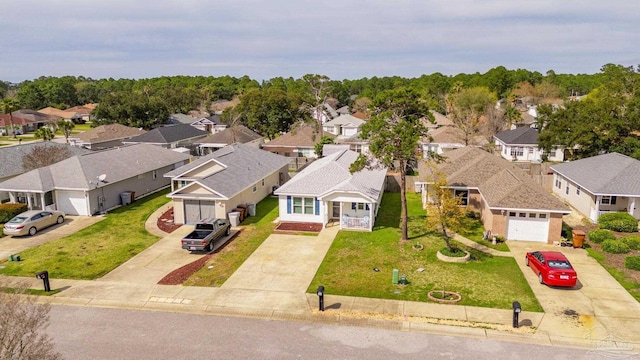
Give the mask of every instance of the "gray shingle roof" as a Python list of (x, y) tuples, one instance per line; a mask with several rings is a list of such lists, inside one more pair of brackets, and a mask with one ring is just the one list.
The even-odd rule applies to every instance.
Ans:
[(372, 169), (367, 169), (351, 174), (349, 170), (350, 165), (356, 160), (359, 154), (350, 150), (343, 149), (321, 159), (314, 161), (298, 174), (282, 186), (275, 191), (275, 195), (294, 195), (323, 196), (337, 191), (354, 192), (358, 192), (376, 201), (382, 190), (386, 175), (386, 169), (382, 168)]
[(152, 145), (144, 144), (138, 144), (102, 151), (92, 152), (82, 155), (75, 156), (44, 168), (33, 170), (0, 183), (0, 189), (6, 191), (26, 191), (43, 192), (55, 189), (68, 189), (89, 190), (95, 187), (96, 179), (100, 174), (106, 174), (106, 182), (117, 182), (167, 166), (187, 160), (191, 156)]
[(568, 207), (536, 183), (517, 166), (499, 157), (490, 154), (483, 150), (473, 147), (466, 147), (446, 152), (444, 155), (447, 160), (438, 166), (446, 175), (449, 186), (458, 186), (478, 189), (490, 208), (543, 210), (556, 212), (569, 213)]
[(360, 127), (363, 123), (364, 125), (365, 121), (351, 115), (347, 114), (343, 114), (329, 121), (322, 125), (325, 126), (347, 125), (351, 125), (354, 127)]
[(197, 182), (211, 189), (228, 198), (231, 198), (271, 174), (289, 164), (288, 158), (246, 145), (236, 143), (225, 147), (199, 159), (167, 173), (163, 176), (174, 178), (208, 162), (215, 160), (227, 167), (223, 170), (215, 173), (205, 178), (197, 180)]
[(203, 144), (209, 143), (222, 144), (231, 144), (236, 142), (241, 143), (245, 143), (262, 138), (262, 136), (258, 134), (246, 127), (242, 125), (238, 125), (231, 128), (227, 128), (224, 130), (215, 134), (209, 135), (202, 139), (196, 141), (196, 143)]
[(84, 154), (90, 152), (90, 150), (52, 142), (35, 142), (31, 143), (27, 143), (13, 146), (4, 146), (0, 147), (0, 161), (2, 165), (0, 167), (0, 178), (3, 178), (20, 174), (25, 172), (23, 166), (23, 156), (24, 156), (32, 152), (35, 147), (39, 146), (67, 148), (71, 156)]
[(507, 130), (497, 133), (494, 137), (506, 144), (511, 145), (537, 145), (538, 130), (528, 127), (521, 127), (511, 130)]
[(156, 128), (136, 137), (131, 138), (126, 142), (137, 143), (144, 143), (167, 144), (199, 137), (205, 137), (208, 133), (208, 132), (200, 130), (188, 124), (180, 124), (178, 125), (168, 126)]
[(609, 153), (592, 157), (550, 166), (553, 171), (574, 182), (589, 192), (596, 195), (619, 195), (640, 196), (640, 161), (630, 157), (617, 153)]

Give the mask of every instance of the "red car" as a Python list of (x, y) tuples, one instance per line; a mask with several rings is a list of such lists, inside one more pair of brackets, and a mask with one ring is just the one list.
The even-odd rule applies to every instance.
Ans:
[(534, 272), (538, 275), (538, 279), (541, 284), (545, 284), (549, 286), (553, 286), (574, 287), (577, 282), (577, 274), (568, 260), (561, 252), (551, 251), (535, 251), (526, 253), (526, 265), (532, 268)]

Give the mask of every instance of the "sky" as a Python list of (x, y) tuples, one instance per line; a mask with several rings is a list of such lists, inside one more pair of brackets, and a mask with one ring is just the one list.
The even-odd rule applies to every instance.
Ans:
[(44, 76), (81, 76), (93, 78), (136, 79), (178, 75), (229, 76), (240, 77), (246, 75), (258, 81), (280, 76), (298, 78), (306, 74), (321, 74), (335, 80), (368, 78), (386, 76), (417, 77), (438, 72), (447, 75), (482, 72), (498, 66), (546, 73), (549, 69), (559, 73), (597, 73), (603, 65), (610, 63), (632, 66), (640, 64), (640, 2), (636, 0), (346, 0), (339, 1), (279, 0), (107, 0), (0, 0), (0, 80), (18, 83)]

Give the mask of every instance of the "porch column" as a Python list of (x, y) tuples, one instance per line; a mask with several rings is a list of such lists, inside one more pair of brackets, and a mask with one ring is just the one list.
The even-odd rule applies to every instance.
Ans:
[(9, 192), (10, 203), (16, 203), (17, 201), (16, 193), (14, 192)]
[(340, 208), (339, 223), (339, 229), (342, 230), (343, 228), (343, 223), (342, 225), (343, 219), (343, 203), (342, 201), (338, 204), (340, 204)]
[(34, 210), (33, 209), (32, 205), (33, 206), (31, 198), (31, 194), (27, 194), (26, 198), (27, 198), (28, 209), (30, 210)]
[(45, 198), (44, 193), (40, 193), (40, 198), (41, 208), (42, 210), (46, 210)]
[(635, 197), (631, 197), (629, 203), (628, 210), (627, 212), (631, 215), (633, 216), (635, 211), (636, 205), (636, 199)]
[(369, 222), (368, 226), (370, 231), (372, 231), (372, 230), (374, 219), (372, 212), (373, 212), (373, 208), (374, 204), (373, 203), (369, 203)]
[(599, 208), (601, 200), (601, 195), (596, 195), (595, 207), (594, 208), (594, 213), (591, 214), (591, 220), (595, 223), (597, 223), (599, 212)]

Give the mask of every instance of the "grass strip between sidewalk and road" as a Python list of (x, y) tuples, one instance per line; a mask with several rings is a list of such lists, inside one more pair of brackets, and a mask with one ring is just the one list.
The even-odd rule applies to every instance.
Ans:
[(51, 278), (92, 280), (103, 276), (153, 244), (160, 239), (145, 230), (145, 221), (154, 211), (171, 199), (165, 197), (169, 189), (138, 199), (129, 205), (120, 207), (109, 212), (104, 220), (83, 229), (71, 235), (48, 242), (20, 253), (22, 261), (16, 262), (4, 262), (0, 274), (4, 275), (33, 277), (36, 272), (48, 270)]
[[(236, 238), (217, 253), (215, 253), (203, 267), (192, 275), (183, 285), (192, 286), (209, 286), (218, 287), (222, 285), (244, 262), (267, 238), (274, 230), (277, 225), (273, 222), (278, 216), (278, 198), (272, 197), (267, 197), (257, 204), (256, 209), (256, 216), (251, 216), (244, 220), (241, 226), (241, 232)], [(210, 269), (209, 270), (209, 266), (214, 266)]]
[[(436, 252), (446, 246), (442, 235), (427, 228), (425, 210), (421, 207), (420, 195), (407, 193), (409, 211), (409, 242), (400, 242), (400, 194), (385, 192), (373, 232), (340, 231), (334, 241), (307, 292), (315, 292), (319, 285), (325, 286), (325, 292), (329, 294), (362, 297), (428, 302), (427, 292), (434, 290), (454, 291), (462, 295), (461, 305), (511, 309), (513, 301), (519, 301), (526, 311), (543, 311), (514, 258), (496, 257), (467, 248), (460, 244), (455, 245), (470, 252), (473, 260), (465, 264), (445, 263), (437, 259)], [(400, 276), (405, 275), (409, 285), (392, 285), (392, 269), (398, 269)], [(425, 247), (422, 251), (413, 250), (416, 243)]]

